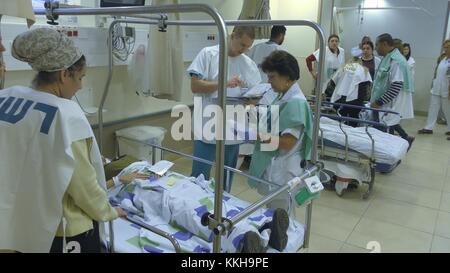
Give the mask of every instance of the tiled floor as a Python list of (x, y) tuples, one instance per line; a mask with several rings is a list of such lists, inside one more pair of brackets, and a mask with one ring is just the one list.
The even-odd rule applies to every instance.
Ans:
[[(320, 199), (314, 202), (313, 209), (311, 236), (309, 248), (300, 252), (370, 252), (373, 246), (379, 246), (380, 252), (450, 252), (450, 143), (445, 136), (446, 127), (438, 124), (433, 135), (416, 135), (417, 130), (424, 126), (425, 117), (417, 117), (413, 120), (402, 122), (403, 127), (412, 135), (417, 137), (405, 160), (390, 174), (377, 174), (373, 193), (368, 200), (361, 200), (362, 189), (358, 189), (352, 192), (346, 192), (343, 197), (338, 197), (333, 191), (323, 191)], [(245, 200), (255, 201), (262, 197), (258, 193), (248, 188), (246, 181), (243, 177), (236, 176), (233, 183), (232, 193)], [(178, 158), (175, 162), (179, 169), (189, 175), (191, 165), (191, 161)], [(296, 212), (298, 221), (304, 222), (305, 210), (298, 207)], [(190, 153), (188, 148), (185, 152)]]

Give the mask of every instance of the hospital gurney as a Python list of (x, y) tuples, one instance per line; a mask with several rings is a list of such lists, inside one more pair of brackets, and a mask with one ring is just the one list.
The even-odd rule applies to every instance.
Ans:
[[(227, 49), (227, 32), (226, 25), (294, 25), (311, 27), (318, 34), (320, 56), (316, 87), (316, 93), (318, 97), (322, 88), (323, 65), (325, 61), (325, 36), (323, 30), (317, 23), (305, 20), (244, 20), (224, 21), (221, 15), (209, 5), (203, 4), (157, 5), (138, 7), (116, 8), (90, 8), (72, 9), (65, 11), (59, 9), (58, 1), (48, 1), (49, 5), (40, 10), (34, 10), (35, 14), (46, 15), (52, 25), (60, 14), (67, 15), (122, 15), (127, 14), (131, 16), (159, 13), (159, 16), (145, 16), (148, 20), (133, 20), (134, 24), (142, 24), (157, 25), (161, 31), (166, 31), (167, 25), (208, 25), (217, 26), (219, 39), (219, 72), (218, 83), (219, 105), (223, 110), (225, 107), (227, 68), (227, 59), (226, 55)], [(238, 222), (285, 191), (296, 187), (306, 179), (313, 176), (323, 167), (321, 163), (317, 161), (317, 144), (320, 110), (318, 106), (315, 110), (316, 116), (313, 128), (313, 148), (311, 160), (312, 165), (308, 167), (302, 175), (293, 179), (276, 191), (265, 197), (230, 219), (223, 223), (220, 216), (221, 202), (215, 202), (215, 216), (209, 219), (208, 227), (215, 232), (213, 252), (220, 252), (220, 237), (227, 231), (231, 229), (234, 223)], [(119, 23), (131, 22), (120, 19), (112, 22), (110, 26), (107, 45), (109, 53), (108, 60), (109, 71), (107, 80), (99, 107), (98, 116), (98, 138), (101, 153), (103, 150), (103, 109), (108, 94), (113, 72), (112, 37), (112, 28)], [(219, 139), (216, 146), (216, 160), (218, 169), (216, 173), (216, 200), (222, 200), (222, 190), (224, 166), (224, 141)], [(199, 11), (209, 15), (214, 21), (207, 21), (203, 20), (197, 21), (168, 20), (168, 16), (162, 12), (174, 13), (181, 12), (197, 12)], [(312, 211), (312, 201), (307, 205), (306, 216), (306, 232), (304, 244), (308, 248)], [(320, 105), (320, 97), (318, 98), (318, 105)]]
[[(166, 222), (156, 221), (148, 221), (144, 219), (142, 213), (125, 208), (129, 215), (126, 219), (117, 219), (110, 226), (108, 234), (110, 239), (104, 242), (108, 249), (112, 252), (166, 253), (167, 252), (181, 252), (204, 253), (212, 252), (212, 243), (196, 236), (178, 225), (169, 224)], [(283, 252), (297, 252), (303, 245), (305, 236), (308, 236), (304, 225), (291, 218), (288, 231), (288, 245)], [(171, 188), (170, 184), (179, 183), (175, 181), (191, 180), (196, 179), (187, 177), (178, 173), (169, 171), (165, 176), (151, 182), (152, 187), (163, 187), (167, 189)], [(230, 206), (239, 207), (238, 211), (232, 211), (223, 217), (231, 218), (247, 208), (255, 205), (239, 199), (225, 192), (224, 193), (224, 206)], [(114, 205), (120, 204), (114, 198), (120, 192), (125, 199), (133, 200), (133, 185), (128, 185), (110, 192), (110, 199)], [(249, 218), (261, 221), (268, 218), (272, 210), (260, 208), (251, 214)], [(152, 147), (152, 160), (155, 160), (155, 152), (157, 150), (173, 152), (183, 156), (184, 154), (153, 144), (146, 144)], [(249, 177), (250, 176), (238, 170), (225, 166), (227, 172), (234, 172)], [(151, 165), (144, 162), (140, 162), (141, 170), (144, 166), (148, 169)], [(208, 188), (214, 189), (214, 181), (208, 181)], [(212, 206), (214, 198), (208, 201), (203, 200), (199, 203), (210, 202), (208, 206)], [(204, 217), (199, 214), (198, 221), (204, 221)], [(195, 160), (196, 158), (190, 155), (184, 155), (190, 158)], [(269, 248), (268, 252), (278, 252)], [(273, 184), (267, 181), (262, 180), (264, 183)], [(197, 159), (204, 161), (208, 164), (208, 161), (201, 159)], [(140, 169), (135, 167), (132, 171)]]
[[(319, 141), (318, 146), (319, 156), (323, 161), (325, 166), (321, 176), (324, 181), (333, 184), (337, 194), (341, 197), (345, 189), (347, 189), (349, 184), (356, 182), (356, 185), (368, 184), (368, 190), (362, 195), (363, 199), (367, 199), (372, 191), (375, 179), (375, 171), (386, 172), (391, 172), (401, 161), (405, 157), (409, 145), (407, 141), (401, 138), (378, 130), (368, 126), (379, 127), (387, 127), (383, 123), (325, 114), (321, 114)], [(350, 105), (335, 103), (325, 103), (333, 106), (358, 108), (362, 110), (375, 110), (381, 112), (395, 113), (395, 112)], [(343, 122), (356, 122), (364, 126), (355, 128), (343, 124)]]

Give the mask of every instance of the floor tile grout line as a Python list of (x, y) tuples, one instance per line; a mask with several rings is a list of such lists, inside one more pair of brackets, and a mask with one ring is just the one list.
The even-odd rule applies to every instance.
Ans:
[(356, 228), (362, 220), (365, 214), (369, 208), (371, 206), (374, 199), (372, 197), (367, 207), (363, 213), (360, 217), (360, 218), (347, 237), (345, 241), (345, 243), (348, 243), (348, 241), (351, 236), (356, 229)]
[[(418, 204), (413, 203), (408, 201), (401, 200), (390, 197), (383, 196), (379, 196), (382, 198), (400, 202), (410, 205), (418, 207), (421, 207), (427, 209), (435, 210), (440, 211), (440, 201), (439, 203), (439, 207), (437, 208), (430, 207)], [(442, 191), (441, 193), (441, 198), (442, 196)]]
[[(399, 183), (414, 187), (419, 188), (421, 188), (429, 190), (439, 191), (443, 189), (444, 188), (433, 188), (431, 187), (414, 184), (409, 183), (405, 182), (406, 178), (399, 176), (401, 177), (397, 177), (403, 180), (396, 180), (395, 183)], [(443, 179), (443, 184), (445, 187), (445, 181), (446, 177), (444, 176), (439, 177)], [(393, 181), (386, 180), (382, 182), (390, 183)], [(389, 178), (392, 179), (394, 178)], [(380, 183), (379, 181), (378, 184)]]
[[(431, 243), (429, 253), (431, 253), (433, 245), (434, 239), (434, 238), (436, 235), (436, 230), (438, 221), (440, 214), (440, 209), (438, 213), (438, 214), (435, 220), (433, 232), (433, 239)], [(441, 204), (443, 196), (443, 191), (441, 191), (441, 197), (439, 209), (441, 206)]]
[[(401, 181), (397, 181), (396, 183), (400, 183), (409, 185), (410, 186), (420, 187), (425, 189), (439, 191), (440, 189), (433, 188), (425, 186), (418, 185), (405, 182)], [(444, 188), (445, 186), (445, 182), (444, 180), (444, 184), (443, 182)], [(402, 179), (404, 178), (400, 177), (398, 178)], [(445, 178), (446, 177), (441, 177), (444, 179), (445, 180)], [(391, 181), (386, 181), (389, 182)]]
[[(363, 216), (367, 218), (367, 219), (374, 220), (382, 222), (393, 225), (396, 225), (400, 227), (408, 229), (414, 231), (428, 234), (429, 235), (434, 236), (434, 233), (431, 233), (426, 231), (420, 230), (416, 228), (410, 227), (400, 224), (392, 222), (375, 217), (367, 216)], [(444, 237), (446, 236), (442, 236), (440, 237)]]

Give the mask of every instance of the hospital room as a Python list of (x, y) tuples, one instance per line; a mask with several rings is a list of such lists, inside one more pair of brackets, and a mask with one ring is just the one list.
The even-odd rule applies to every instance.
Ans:
[(49, 0), (0, 0), (0, 174), (0, 253), (139, 253), (151, 255), (155, 253), (254, 253), (262, 258), (268, 253), (346, 253), (450, 253), (450, 0)]

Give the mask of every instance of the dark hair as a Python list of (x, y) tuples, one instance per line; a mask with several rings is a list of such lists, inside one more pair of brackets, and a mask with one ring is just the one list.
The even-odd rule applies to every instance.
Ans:
[(235, 26), (232, 32), (239, 38), (241, 38), (244, 34), (246, 35), (253, 40), (255, 39), (255, 32), (254, 27), (250, 26)]
[(393, 46), (399, 50), (401, 52), (403, 49), (403, 44), (402, 40), (398, 38), (394, 38), (393, 41)]
[(389, 46), (393, 46), (394, 44), (394, 43), (393, 39), (391, 35), (387, 33), (386, 33), (379, 35), (377, 38), (379, 42), (386, 42)]
[[(405, 56), (406, 60), (410, 60), (409, 59), (411, 55), (411, 48), (409, 43), (404, 43), (403, 46), (403, 48), (408, 47), (409, 51), (409, 53)], [(402, 53), (403, 55), (403, 52)]]
[[(363, 36), (362, 41), (361, 39), (361, 43), (364, 43), (368, 41), (371, 41), (371, 38), (368, 36)], [(367, 39), (368, 39), (367, 41), (363, 41)]]
[(340, 39), (338, 35), (334, 34), (330, 35), (328, 39), (328, 44), (332, 38), (337, 38), (339, 42), (340, 40)]
[(374, 49), (374, 45), (372, 41), (367, 41), (363, 43), (362, 46), (367, 45), (369, 45), (373, 51)]
[[(46, 84), (52, 84), (58, 81), (59, 79), (59, 71), (51, 72), (43, 71), (39, 71), (38, 73), (33, 80), (32, 83), (33, 86), (38, 86)], [(86, 66), (86, 59), (84, 55), (82, 55), (73, 65), (66, 69), (68, 70), (71, 77), (73, 77), (75, 71), (79, 71)]]
[(261, 65), (262, 70), (266, 73), (269, 72), (277, 72), (279, 75), (286, 76), (293, 81), (300, 79), (300, 70), (297, 59), (287, 52), (282, 50), (278, 50), (273, 52), (267, 57), (266, 57)]
[(286, 27), (281, 25), (277, 25), (273, 26), (271, 30), (271, 34), (270, 39), (274, 39), (278, 37), (279, 35), (287, 33), (286, 32)]

